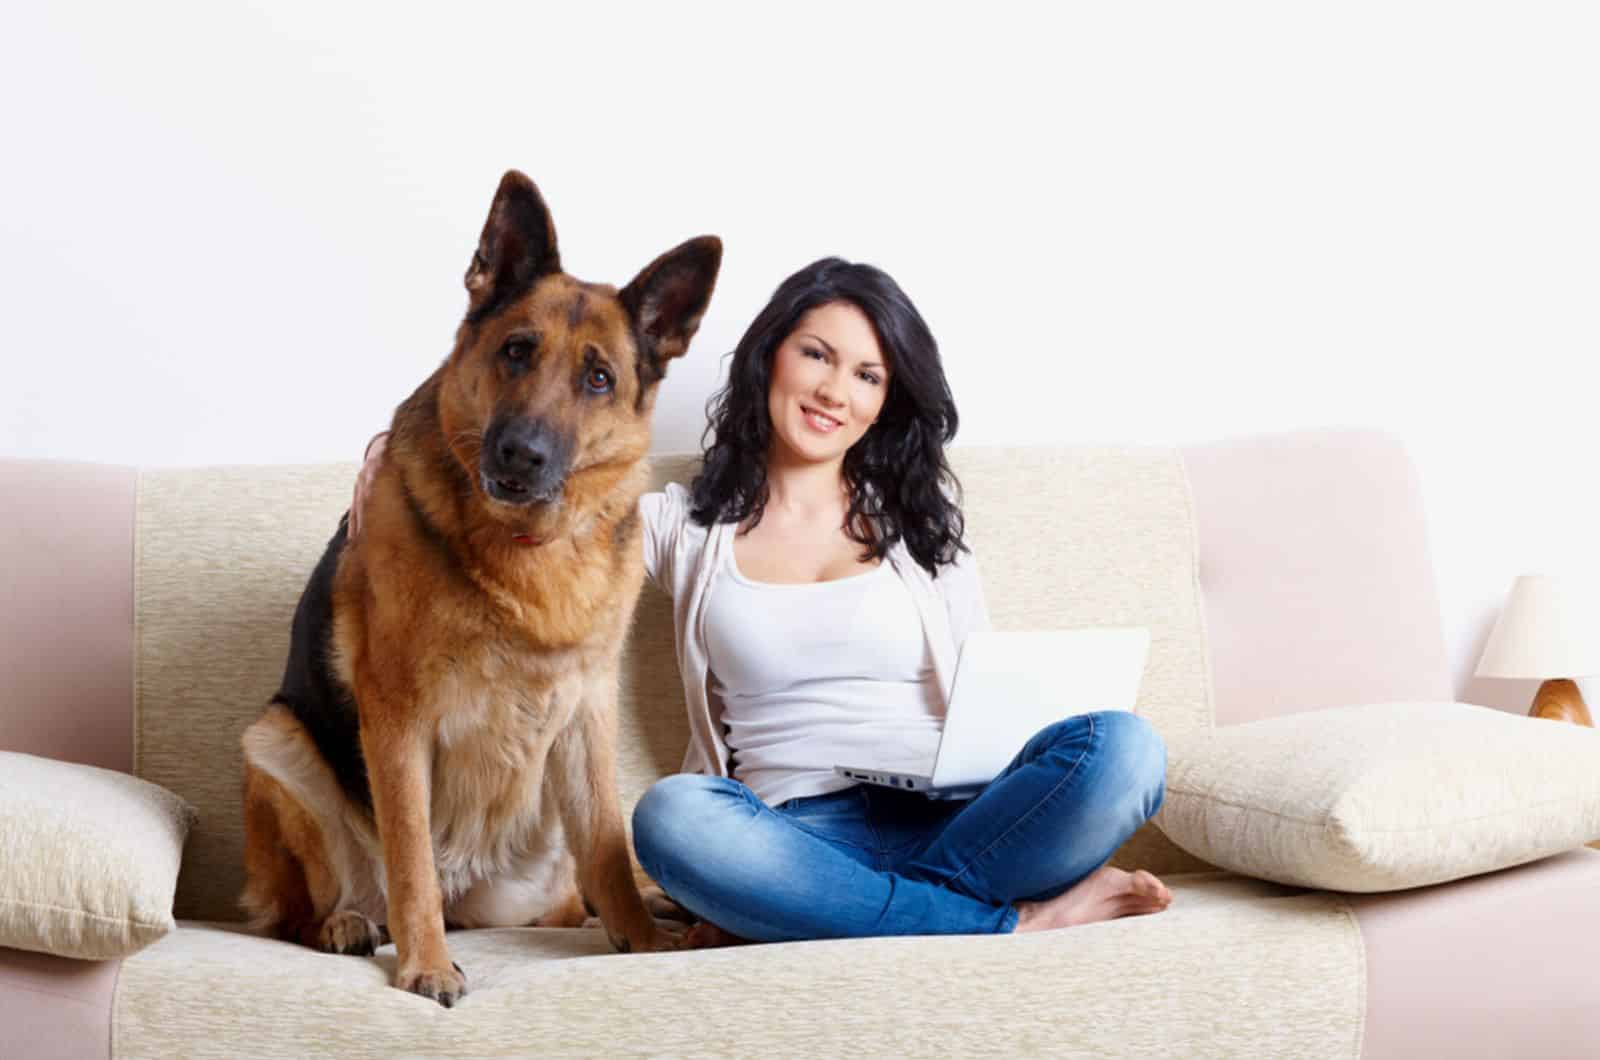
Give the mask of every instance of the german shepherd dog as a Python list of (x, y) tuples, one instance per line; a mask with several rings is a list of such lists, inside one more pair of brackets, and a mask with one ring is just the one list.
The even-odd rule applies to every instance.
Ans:
[(296, 607), (283, 686), (242, 738), (245, 760), (246, 885), (240, 900), (258, 929), (328, 952), (366, 954), (392, 936), (399, 955), (394, 985), (450, 1006), (465, 992), (466, 978), (447, 952), (445, 926), (579, 924), (592, 907), (618, 950), (658, 951), (678, 944), (647, 910), (634, 874), (615, 785), (619, 657), (643, 579), (642, 530), (635, 508), (648, 479), (649, 420), (667, 363), (685, 352), (711, 297), (722, 255), (717, 237), (691, 239), (653, 261), (622, 289), (579, 281), (561, 271), (554, 228), (542, 197), (530, 179), (512, 170), (501, 181), (465, 279), (470, 303), (448, 359), (395, 411), (385, 458), (366, 492), (359, 536), (351, 538), (345, 514)]

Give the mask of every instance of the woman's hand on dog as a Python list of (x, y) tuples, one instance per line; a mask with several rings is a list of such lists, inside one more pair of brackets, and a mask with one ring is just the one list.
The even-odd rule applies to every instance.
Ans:
[(360, 519), (365, 493), (369, 491), (383, 457), (389, 432), (385, 431), (377, 434), (369, 441), (364, 457), (364, 463), (358, 474), (355, 485), (353, 498), (349, 514), (348, 537), (353, 539), (358, 535)]

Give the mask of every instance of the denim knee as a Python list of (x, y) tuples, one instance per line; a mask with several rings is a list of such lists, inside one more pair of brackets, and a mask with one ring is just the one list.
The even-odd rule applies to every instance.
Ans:
[(692, 773), (670, 775), (655, 782), (638, 801), (632, 815), (633, 845), (639, 862), (653, 878), (660, 878), (659, 869), (665, 859), (682, 851), (686, 840), (704, 830), (707, 813), (719, 798), (725, 797), (727, 783), (724, 778)]
[(1103, 751), (1108, 781), (1140, 803), (1144, 819), (1154, 816), (1164, 801), (1167, 760), (1166, 745), (1156, 728), (1146, 719), (1127, 711), (1105, 711), (1095, 715), (1096, 724), (1105, 727)]

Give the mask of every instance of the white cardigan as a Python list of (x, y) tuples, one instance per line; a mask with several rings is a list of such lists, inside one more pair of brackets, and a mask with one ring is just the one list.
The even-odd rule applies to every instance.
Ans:
[[(728, 776), (728, 753), (719, 704), (707, 690), (708, 665), (704, 626), (705, 601), (724, 548), (731, 548), (736, 525), (730, 522), (702, 528), (689, 517), (690, 497), (686, 487), (671, 482), (662, 493), (649, 493), (640, 499), (645, 564), (648, 577), (672, 598), (677, 656), (687, 704), (690, 739), (682, 767), (683, 772)], [(990, 628), (975, 557), (966, 552), (934, 578), (916, 562), (902, 540), (891, 548), (886, 558), (908, 588), (920, 612), (941, 693), (948, 704), (959, 648), (969, 632)]]

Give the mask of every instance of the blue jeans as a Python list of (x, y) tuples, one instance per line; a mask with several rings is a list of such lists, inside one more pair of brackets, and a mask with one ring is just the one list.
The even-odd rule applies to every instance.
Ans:
[(908, 934), (1002, 933), (1014, 930), (1018, 916), (1013, 902), (1052, 898), (1100, 867), (1160, 807), (1165, 795), (1166, 746), (1149, 722), (1126, 711), (1105, 711), (1069, 717), (1036, 733), (997, 778), (968, 801), (933, 800), (916, 793), (865, 785), (767, 806), (744, 784), (728, 778), (683, 773), (658, 780), (640, 800), (632, 816), (635, 851), (643, 868), (686, 910), (736, 935), (758, 941)]

